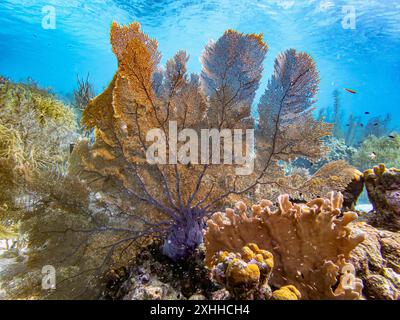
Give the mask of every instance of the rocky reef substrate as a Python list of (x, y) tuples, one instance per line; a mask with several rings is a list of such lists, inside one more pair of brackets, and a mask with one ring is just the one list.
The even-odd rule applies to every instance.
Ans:
[(178, 263), (174, 262), (162, 254), (162, 243), (155, 242), (147, 247), (143, 248), (133, 263), (128, 267), (109, 271), (105, 278), (106, 282), (106, 287), (100, 299), (125, 300), (179, 300), (194, 299), (198, 300), (211, 299), (213, 292), (218, 290), (216, 284), (211, 281), (208, 275), (209, 271), (205, 268), (204, 261), (204, 248), (199, 248), (195, 250), (191, 256), (187, 259)]
[[(153, 243), (148, 247), (144, 248), (135, 261), (129, 267), (110, 270), (106, 276), (106, 284), (101, 299), (122, 300), (184, 300), (188, 299), (197, 300), (227, 300), (233, 298), (225, 288), (212, 280), (211, 271), (204, 266), (204, 248), (198, 248), (189, 259), (176, 264), (161, 254), (161, 243)], [(350, 226), (355, 234), (360, 233), (365, 234), (365, 240), (352, 251), (349, 260), (354, 266), (356, 270), (356, 276), (362, 280), (364, 286), (361, 299), (374, 300), (400, 300), (400, 233), (376, 228), (365, 222), (356, 221)]]
[[(164, 256), (159, 242), (155, 242), (144, 248), (129, 267), (109, 271), (106, 277), (106, 286), (101, 298), (131, 300), (205, 299), (220, 300), (238, 299), (235, 295), (238, 291), (231, 280), (236, 262), (246, 267), (242, 270), (261, 271), (257, 282), (247, 283), (253, 273), (246, 274), (240, 288), (254, 288), (261, 292), (268, 287), (269, 297), (274, 299), (272, 292), (277, 292), (276, 297), (283, 289), (292, 287), (299, 295), (280, 295), (285, 299), (293, 298), (338, 299), (400, 300), (400, 232), (398, 228), (399, 170), (386, 168), (381, 165), (363, 173), (363, 179), (374, 210), (368, 213), (347, 211), (348, 206), (343, 195), (333, 193), (329, 199), (317, 199), (307, 204), (299, 205), (293, 204), (285, 197), (280, 197), (277, 211), (272, 213), (269, 207), (273, 203), (265, 201), (251, 207), (252, 212), (248, 213), (244, 203), (239, 203), (235, 209), (227, 209), (227, 213), (218, 213), (209, 222), (205, 244), (196, 249), (189, 258), (177, 263)], [(260, 247), (272, 252), (268, 276), (263, 280), (261, 269), (257, 269), (257, 254), (247, 259), (243, 245), (256, 241)], [(318, 262), (319, 267), (301, 271), (299, 277), (295, 270), (295, 264), (286, 264), (295, 259), (296, 245), (312, 254), (314, 248), (319, 255), (315, 255), (313, 265)], [(342, 267), (350, 265), (354, 267), (358, 289), (347, 290), (343, 278), (346, 274), (340, 271)], [(221, 263), (225, 265), (223, 281), (215, 276)], [(212, 265), (213, 252), (220, 255), (219, 264)], [(276, 232), (275, 228), (287, 229), (289, 224), (293, 230)], [(361, 189), (357, 187), (357, 193), (352, 202), (356, 201)], [(308, 262), (302, 253), (301, 265)], [(247, 296), (248, 290), (242, 291), (240, 296)], [(293, 243), (285, 247), (290, 239)], [(236, 237), (231, 236), (237, 233), (241, 234)], [(239, 270), (239, 276), (245, 274)], [(258, 294), (251, 294), (252, 299)], [(307, 232), (314, 228), (314, 232)]]

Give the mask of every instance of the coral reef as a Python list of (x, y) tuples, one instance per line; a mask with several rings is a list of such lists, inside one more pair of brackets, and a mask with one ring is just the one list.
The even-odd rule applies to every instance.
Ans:
[[(88, 232), (107, 217), (99, 210), (94, 210), (94, 203), (90, 201), (91, 196), (85, 186), (78, 179), (71, 177), (61, 177), (52, 173), (42, 174), (35, 175), (29, 184), (29, 191), (35, 195), (29, 207), (20, 209), (18, 218), (20, 245), (22, 250), (16, 252), (18, 261), (16, 265), (3, 266), (1, 278), (2, 286), (7, 292), (6, 297), (10, 299), (58, 299), (85, 298), (95, 298), (100, 288), (96, 275), (98, 266), (103, 263), (105, 249), (101, 249), (114, 239), (104, 235), (95, 237), (93, 242), (88, 241)], [(42, 290), (41, 286), (42, 272), (42, 267), (49, 264), (55, 267), (57, 271), (57, 290)], [(9, 209), (5, 213), (5, 217), (9, 219)], [(84, 230), (80, 233), (73, 230)]]
[(227, 252), (226, 251), (217, 253), (213, 259), (212, 264), (212, 271), (213, 277), (217, 282), (221, 284), (230, 292), (231, 296), (238, 300), (263, 300), (270, 299), (271, 295), (271, 290), (268, 283), (274, 264), (272, 253), (264, 250), (260, 250), (256, 244), (250, 243), (242, 248), (241, 253)]
[(75, 117), (72, 110), (59, 101), (50, 93), (39, 88), (32, 84), (18, 84), (7, 81), (0, 86), (0, 161), (4, 167), (11, 166), (11, 171), (15, 171), (26, 176), (33, 170), (39, 168), (52, 168), (63, 165), (69, 150), (69, 143), (74, 137), (73, 132), (75, 128)]
[(377, 229), (366, 223), (362, 222), (356, 222), (352, 227), (354, 233), (362, 233), (366, 235), (365, 240), (351, 252), (349, 261), (354, 265), (358, 277), (362, 280), (364, 285), (363, 294), (366, 299), (385, 300), (398, 300), (400, 296), (400, 233), (381, 229)]
[[(201, 57), (202, 71), (200, 76), (187, 74), (187, 54), (181, 51), (168, 61), (165, 69), (159, 68), (160, 56), (156, 40), (150, 38), (142, 32), (138, 23), (123, 26), (113, 23), (111, 29), (111, 44), (118, 61), (118, 69), (108, 88), (88, 104), (83, 113), (82, 123), (87, 130), (95, 129), (95, 142), (92, 144), (85, 140), (75, 147), (70, 169), (70, 174), (77, 174), (87, 182), (93, 192), (101, 191), (109, 207), (119, 208), (135, 221), (127, 242), (144, 235), (154, 235), (164, 239), (164, 253), (175, 260), (182, 259), (203, 242), (204, 217), (237, 197), (251, 197), (259, 184), (273, 185), (284, 174), (279, 162), (292, 160), (299, 156), (317, 160), (326, 150), (322, 146), (322, 138), (330, 134), (331, 126), (312, 117), (313, 106), (318, 88), (319, 78), (315, 63), (308, 54), (291, 49), (279, 55), (275, 62), (274, 73), (258, 106), (260, 113), (260, 123), (257, 127), (257, 157), (256, 170), (247, 175), (236, 175), (236, 169), (244, 169), (242, 165), (232, 163), (224, 166), (209, 159), (201, 163), (192, 159), (187, 163), (165, 164), (166, 160), (176, 157), (176, 152), (183, 144), (182, 140), (175, 147), (166, 142), (165, 158), (156, 156), (159, 161), (149, 162), (147, 156), (153, 145), (144, 138), (150, 129), (157, 129), (161, 138), (171, 135), (171, 121), (175, 121), (178, 129), (194, 129), (199, 136), (202, 129), (254, 129), (254, 120), (251, 116), (251, 106), (260, 83), (263, 67), (262, 63), (269, 48), (260, 34), (244, 34), (231, 30), (226, 31), (220, 39), (207, 45)], [(215, 143), (219, 147), (212, 158), (223, 149), (221, 139)], [(147, 213), (145, 218), (141, 212)]]
[(256, 199), (268, 198), (276, 198), (281, 194), (285, 192), (290, 192), (291, 199), (297, 202), (307, 202), (313, 199), (325, 196), (333, 189), (345, 193), (348, 197), (348, 191), (346, 191), (355, 179), (358, 173), (356, 169), (343, 160), (328, 162), (312, 175), (309, 172), (306, 168), (295, 167), (285, 165), (284, 170), (290, 170), (285, 176), (279, 177), (267, 188), (263, 185), (260, 185), (256, 193)]
[(205, 233), (206, 263), (211, 266), (214, 254), (221, 250), (232, 252), (237, 252), (248, 243), (253, 243), (271, 252), (275, 259), (274, 271), (270, 279), (270, 285), (279, 288), (286, 285), (294, 285), (299, 291), (303, 299), (357, 299), (361, 297), (362, 282), (353, 276), (352, 286), (347, 286), (346, 282), (347, 270), (351, 269), (351, 265), (346, 261), (353, 249), (366, 238), (361, 234), (353, 235), (349, 223), (357, 218), (357, 214), (350, 212), (341, 213), (343, 197), (340, 193), (332, 193), (329, 199), (316, 199), (304, 205), (294, 205), (290, 203), (287, 195), (278, 197), (279, 207), (274, 213), (270, 208), (272, 202), (264, 200), (258, 205), (252, 207), (252, 217), (246, 214), (247, 206), (241, 202), (236, 206), (237, 214), (231, 209), (227, 209), (225, 214), (215, 213), (208, 223), (208, 228)]
[(242, 248), (241, 253), (227, 252), (220, 252), (215, 255), (211, 264), (213, 279), (224, 286), (229, 292), (231, 297), (237, 300), (267, 300), (271, 299), (280, 300), (297, 300), (301, 298), (300, 292), (292, 285), (285, 286), (273, 292), (268, 283), (270, 277), (274, 266), (274, 260), (273, 256), (270, 252), (260, 249), (255, 243), (250, 243)]
[(392, 120), (392, 116), (389, 112), (385, 117), (379, 116), (377, 116), (370, 118), (365, 126), (363, 141), (367, 138), (372, 135), (377, 137), (381, 137), (386, 136), (390, 134), (392, 130), (391, 131), (390, 125)]
[[(22, 220), (32, 214), (32, 207), (41, 201), (41, 195), (36, 193), (32, 185), (34, 180), (36, 185), (45, 184), (52, 173), (52, 178), (65, 175), (69, 151), (69, 143), (75, 139), (75, 117), (71, 109), (59, 101), (49, 92), (38, 87), (33, 83), (16, 83), (3, 79), (0, 85), (0, 215), (0, 229), (13, 232), (2, 232), (5, 238), (11, 237), (21, 243), (27, 234), (20, 234), (20, 225)], [(18, 251), (18, 244), (11, 249)]]
[(299, 291), (293, 286), (292, 285), (288, 285), (276, 290), (272, 293), (272, 299), (275, 300), (299, 300), (301, 299), (301, 295)]
[[(78, 125), (79, 127), (82, 116), (83, 112), (90, 102), (95, 96), (93, 85), (89, 80), (89, 73), (85, 79), (77, 78), (77, 86), (73, 93), (73, 98), (72, 105), (77, 115)], [(80, 131), (83, 132), (84, 128), (80, 126)], [(86, 132), (86, 137), (92, 132)]]
[[(71, 109), (49, 91), (41, 89), (34, 83), (15, 83), (0, 76), (0, 240), (6, 240), (0, 258), (8, 261), (0, 264), (1, 298), (14, 299), (159, 299), (223, 300), (377, 299), (400, 300), (400, 170), (388, 167), (400, 165), (400, 135), (388, 132), (391, 118), (350, 116), (347, 126), (343, 119), (339, 91), (334, 92), (334, 103), (330, 118), (325, 118), (323, 109), (318, 120), (313, 117), (320, 79), (316, 64), (309, 54), (292, 49), (280, 53), (275, 59), (273, 73), (257, 105), (258, 119), (254, 119), (252, 111), (263, 74), (263, 63), (269, 49), (261, 34), (245, 34), (230, 29), (206, 46), (201, 56), (201, 74), (189, 74), (187, 68), (189, 57), (184, 51), (179, 51), (161, 67), (157, 41), (144, 33), (136, 22), (125, 27), (112, 23), (110, 34), (112, 49), (118, 61), (118, 68), (108, 87), (96, 98), (90, 79), (79, 79)], [(199, 150), (192, 150), (192, 136), (203, 137), (203, 128), (219, 131), (218, 138), (207, 136), (209, 151), (199, 159)], [(57, 271), (57, 290), (41, 290), (42, 270), (43, 265), (53, 265)], [(360, 219), (353, 209), (365, 185), (374, 210)], [(246, 137), (246, 146), (230, 151), (226, 146)], [(217, 211), (236, 202), (236, 207), (222, 213)], [(362, 173), (352, 165), (364, 170), (380, 162), (384, 163)], [(243, 151), (251, 162), (235, 161), (244, 160)], [(147, 134), (158, 131), (153, 140)], [(276, 198), (278, 203), (260, 199)]]
[(308, 169), (312, 175), (326, 164), (335, 161), (341, 160), (346, 162), (351, 163), (352, 158), (355, 153), (357, 149), (347, 145), (343, 139), (338, 139), (332, 135), (328, 137), (324, 138), (324, 145), (329, 151), (325, 155), (315, 162), (311, 162), (301, 158), (295, 160), (293, 163), (295, 166), (304, 167)]
[(333, 115), (333, 122), (334, 126), (333, 131), (333, 136), (338, 138), (342, 138), (343, 137), (342, 126), (343, 120), (342, 122), (343, 117), (343, 113), (341, 109), (340, 94), (338, 90), (336, 88), (333, 93), (334, 102), (333, 109), (334, 110)]
[(208, 299), (212, 298), (213, 294), (219, 295), (222, 300), (223, 292), (217, 292), (218, 288), (209, 278), (209, 271), (204, 265), (204, 251), (200, 248), (185, 260), (175, 263), (163, 255), (161, 251), (162, 243), (156, 241), (147, 246), (143, 246), (140, 252), (128, 267), (124, 268), (113, 269), (108, 272), (104, 278), (105, 288), (100, 299), (123, 300), (159, 299), (164, 300)]
[(338, 89), (335, 89), (332, 94), (333, 100), (333, 106), (328, 107), (319, 109), (317, 118), (320, 120), (324, 120), (332, 124), (333, 128), (332, 133), (333, 137), (337, 139), (344, 139), (343, 121), (344, 111), (343, 113), (340, 97), (340, 93)]
[[(386, 136), (383, 137), (369, 136), (364, 140), (359, 148), (352, 158), (352, 163), (358, 168), (363, 171), (368, 169), (380, 163), (384, 164), (388, 167), (400, 167), (400, 135), (394, 133), (392, 137)], [(371, 157), (371, 154), (375, 154), (375, 157)]]
[(365, 171), (364, 176), (365, 185), (368, 193), (368, 197), (376, 212), (371, 218), (369, 222), (374, 226), (383, 227), (389, 230), (400, 231), (400, 170), (395, 168), (387, 169), (384, 164), (380, 164), (372, 169)]
[(364, 186), (363, 173), (357, 170), (354, 170), (354, 175), (352, 180), (343, 192), (344, 201), (343, 206), (346, 209), (355, 210), (355, 207), (358, 200), (364, 189)]
[(131, 279), (132, 284), (133, 284), (129, 291), (123, 298), (123, 300), (178, 300), (182, 295), (178, 292), (168, 283), (162, 282), (154, 277), (150, 277), (146, 280), (146, 276), (143, 276), (141, 280), (135, 282)]
[(360, 140), (359, 135), (360, 137), (360, 129), (361, 131), (360, 125), (361, 117), (350, 114), (347, 121), (347, 129), (345, 133), (345, 139), (346, 145), (354, 147), (358, 145)]
[(340, 97), (340, 93), (336, 88), (333, 92), (333, 106), (325, 108), (320, 108), (317, 119), (326, 121), (334, 126), (332, 132), (333, 137), (339, 140), (344, 140), (346, 145), (350, 148), (352, 147), (356, 147), (369, 137), (372, 135), (379, 138), (390, 134), (391, 130), (390, 126), (392, 119), (391, 113), (384, 116), (372, 116), (366, 112), (364, 116), (360, 115), (349, 114), (347, 121), (342, 120), (344, 119), (345, 111), (342, 106)]
[(93, 99), (95, 95), (93, 86), (91, 82), (89, 80), (89, 73), (86, 78), (87, 79), (80, 79), (78, 76), (77, 81), (77, 87), (74, 91), (74, 104), (73, 102), (74, 107), (81, 111), (83, 111), (87, 106), (89, 102)]

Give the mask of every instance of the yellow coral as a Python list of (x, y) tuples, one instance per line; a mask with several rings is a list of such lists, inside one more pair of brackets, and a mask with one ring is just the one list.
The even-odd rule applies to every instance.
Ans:
[(273, 254), (268, 251), (259, 249), (259, 247), (254, 243), (250, 243), (244, 248), (249, 248), (252, 252), (256, 254), (255, 257), (255, 259), (259, 262), (264, 263), (272, 270), (274, 263)]
[(363, 173), (358, 170), (354, 170), (354, 174), (353, 181), (357, 182), (363, 179)]
[(227, 273), (226, 273), (229, 283), (234, 286), (244, 284), (248, 284), (258, 282), (260, 277), (260, 271), (257, 265), (253, 264), (242, 264), (237, 260), (230, 263), (227, 269)]
[(242, 248), (241, 253), (222, 251), (218, 252), (214, 257), (212, 264), (213, 265), (212, 272), (214, 279), (220, 283), (226, 286), (227, 290), (236, 298), (241, 299), (254, 299), (255, 296), (265, 298), (265, 293), (260, 293), (268, 287), (268, 280), (271, 274), (273, 265), (273, 257), (271, 253), (260, 249), (255, 243), (250, 243)]
[(248, 261), (252, 260), (254, 258), (254, 254), (259, 252), (257, 252), (253, 250), (248, 246), (244, 246), (246, 247), (243, 247), (242, 251), (243, 251), (242, 255), (243, 259), (247, 260)]
[(378, 176), (379, 176), (386, 172), (387, 170), (385, 165), (383, 164), (379, 164), (379, 165), (374, 167), (373, 169), (375, 174)]
[(4, 240), (16, 238), (18, 237), (18, 235), (12, 228), (6, 227), (0, 224), (0, 240)]
[(283, 287), (278, 290), (274, 291), (272, 294), (273, 299), (276, 300), (297, 300), (301, 299), (301, 294), (297, 289), (297, 288), (292, 285), (288, 285)]

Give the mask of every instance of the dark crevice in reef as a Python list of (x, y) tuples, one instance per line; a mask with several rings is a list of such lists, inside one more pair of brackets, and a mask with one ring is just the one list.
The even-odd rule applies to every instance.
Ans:
[(130, 266), (110, 270), (105, 277), (105, 289), (100, 298), (105, 300), (138, 299), (187, 299), (197, 297), (204, 299), (211, 299), (211, 294), (220, 288), (210, 280), (209, 273), (204, 264), (205, 255), (203, 249), (197, 249), (186, 259), (175, 262), (162, 254), (161, 242), (155, 242), (142, 249)]

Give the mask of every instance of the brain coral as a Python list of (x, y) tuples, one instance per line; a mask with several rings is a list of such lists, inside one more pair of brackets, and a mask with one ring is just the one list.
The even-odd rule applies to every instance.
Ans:
[(258, 205), (252, 206), (252, 215), (248, 215), (246, 205), (241, 202), (236, 205), (236, 212), (232, 209), (227, 209), (225, 214), (216, 212), (208, 222), (208, 227), (205, 234), (206, 262), (211, 267), (214, 254), (222, 250), (230, 252), (239, 252), (247, 243), (254, 243), (273, 254), (275, 266), (269, 282), (272, 287), (279, 288), (289, 284), (295, 286), (300, 292), (303, 299), (357, 299), (361, 297), (362, 282), (352, 274), (348, 275), (349, 270), (355, 270), (346, 260), (353, 249), (364, 240), (365, 236), (361, 234), (353, 236), (349, 223), (357, 218), (357, 214), (353, 212), (340, 213), (343, 203), (343, 194), (331, 192), (330, 199), (316, 199), (304, 205), (293, 205), (289, 200), (289, 195), (283, 195), (278, 198), (279, 206), (275, 212), (271, 211), (272, 202), (264, 200)]

